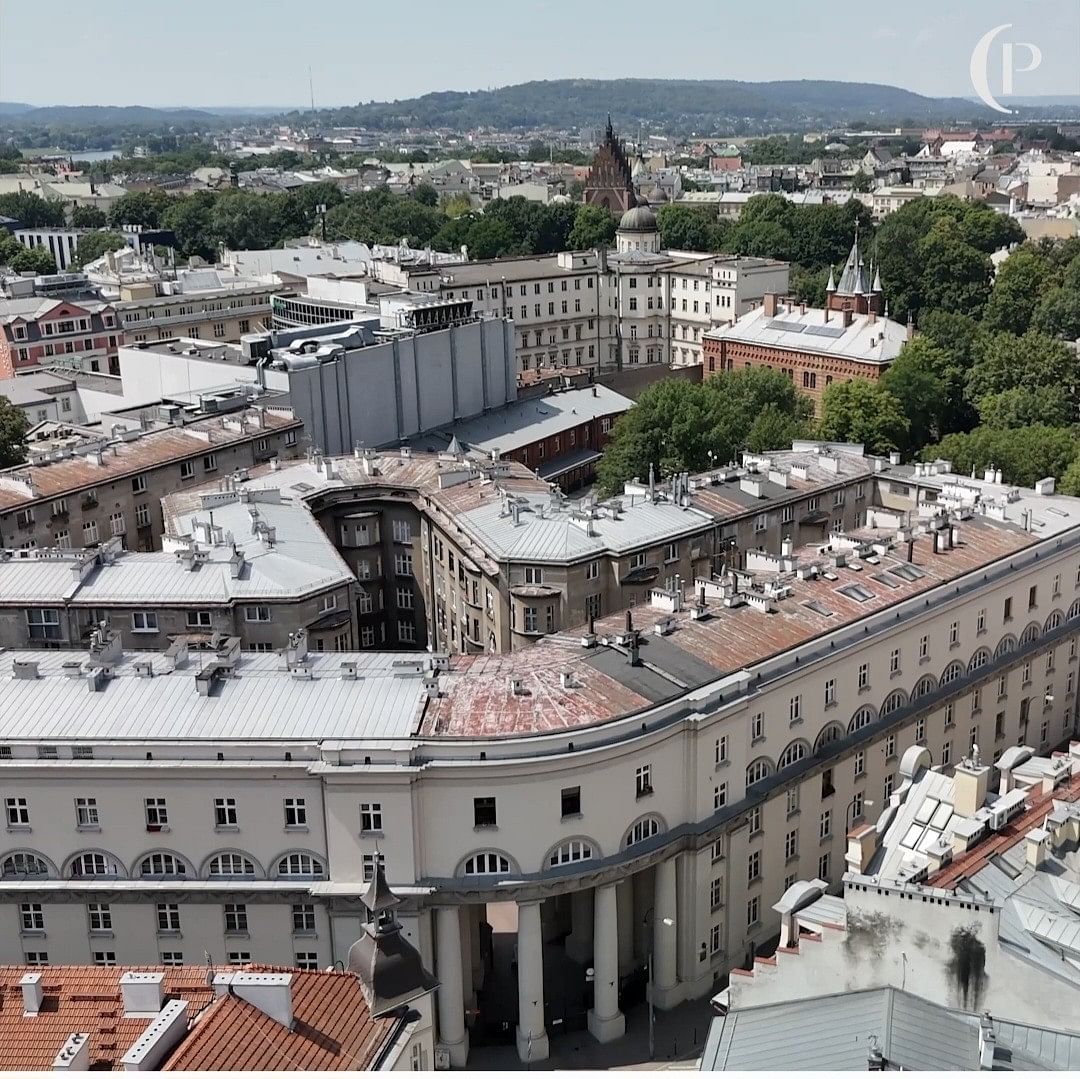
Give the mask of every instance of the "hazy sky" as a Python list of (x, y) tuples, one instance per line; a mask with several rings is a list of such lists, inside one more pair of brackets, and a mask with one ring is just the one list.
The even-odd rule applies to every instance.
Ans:
[[(542, 78), (627, 76), (748, 79), (822, 78), (889, 83), (932, 95), (972, 95), (968, 62), (978, 38), (998, 25), (1013, 24), (998, 40), (1032, 41), (1044, 54), (1039, 70), (1015, 76), (1016, 95), (1080, 93), (1080, 0), (905, 0), (898, 4), (842, 0), (666, 0), (511, 0), (505, 4), (464, 0), (185, 0), (0, 0), (0, 99), (38, 104), (299, 105), (308, 103), (308, 65), (312, 71), (317, 106), (409, 97), (437, 89), (479, 89)], [(1000, 66), (1000, 45), (990, 54)]]

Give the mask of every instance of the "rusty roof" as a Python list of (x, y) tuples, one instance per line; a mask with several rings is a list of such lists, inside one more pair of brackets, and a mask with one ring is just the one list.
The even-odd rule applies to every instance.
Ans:
[[(184, 426), (146, 432), (127, 441), (108, 438), (107, 432), (101, 432), (106, 445), (102, 452), (100, 466), (91, 455), (83, 456), (76, 447), (72, 456), (42, 464), (16, 466), (0, 471), (0, 511), (21, 507), (136, 475), (149, 469), (255, 439), (263, 434), (301, 426), (303, 422), (291, 415), (267, 410), (261, 413), (263, 427), (253, 426), (260, 410), (251, 409), (230, 413), (225, 416), (196, 420)], [(235, 423), (246, 419), (243, 432), (224, 425), (223, 421)]]

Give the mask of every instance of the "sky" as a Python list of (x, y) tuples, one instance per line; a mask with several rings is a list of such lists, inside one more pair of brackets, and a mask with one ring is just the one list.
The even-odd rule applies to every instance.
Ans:
[[(536, 79), (641, 77), (726, 78), (756, 81), (809, 78), (887, 83), (930, 95), (973, 96), (969, 58), (982, 35), (1006, 23), (991, 51), (992, 82), (1000, 89), (1001, 42), (1033, 42), (1043, 51), (1039, 69), (1014, 76), (1016, 95), (1080, 94), (1080, 0), (909, 0), (893, 5), (864, 0), (766, 0), (698, 0), (661, 4), (654, 0), (513, 0), (504, 4), (470, 0), (187, 0), (170, 3), (157, 0), (0, 0), (0, 100), (45, 104), (140, 104), (152, 106), (302, 106), (309, 102), (308, 69), (310, 64), (317, 107), (406, 98), (432, 91), (484, 89)], [(1028, 53), (1016, 46), (1014, 67), (1026, 66)]]

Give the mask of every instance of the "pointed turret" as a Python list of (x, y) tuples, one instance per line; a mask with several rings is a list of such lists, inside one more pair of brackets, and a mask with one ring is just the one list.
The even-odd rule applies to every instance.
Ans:
[(388, 886), (381, 858), (377, 854), (375, 873), (361, 900), (367, 912), (361, 937), (349, 950), (347, 969), (358, 978), (362, 992), (373, 1017), (385, 1015), (433, 991), (438, 985), (437, 980), (425, 969), (419, 951), (403, 937), (395, 912), (401, 901)]
[(834, 293), (836, 290), (836, 284), (833, 265), (830, 265), (830, 274), (826, 290), (827, 293)]

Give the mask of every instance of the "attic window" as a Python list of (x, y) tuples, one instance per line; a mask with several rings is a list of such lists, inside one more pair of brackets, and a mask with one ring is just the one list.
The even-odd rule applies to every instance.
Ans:
[(821, 603), (815, 600), (805, 601), (803, 605), (807, 608), (816, 613), (826, 617), (832, 617), (833, 612), (827, 608)]
[(314, 489), (313, 485), (302, 482), (291, 485), (291, 489), (292, 489), (301, 493), (305, 493)]
[(841, 594), (858, 602), (864, 602), (874, 597), (874, 593), (860, 585), (856, 584), (850, 584), (836, 590)]
[(872, 575), (872, 579), (891, 589), (899, 587), (898, 583), (893, 579), (892, 579), (885, 573), (881, 573)]

